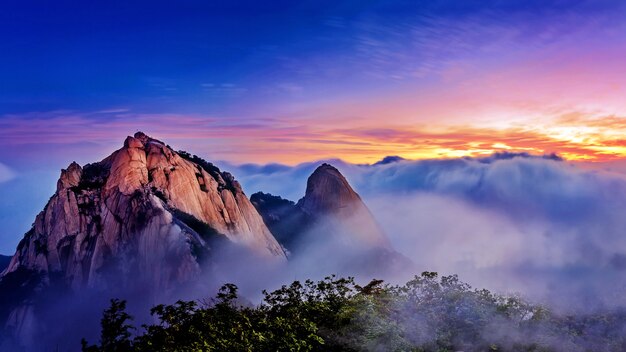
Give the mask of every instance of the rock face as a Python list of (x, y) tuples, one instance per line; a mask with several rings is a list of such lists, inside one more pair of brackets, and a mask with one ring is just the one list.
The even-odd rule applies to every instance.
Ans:
[(346, 244), (369, 248), (391, 248), (388, 239), (360, 197), (352, 188), (343, 175), (334, 167), (325, 163), (318, 167), (308, 179), (305, 196), (299, 200), (297, 204), (273, 195), (259, 192), (252, 195), (251, 201), (255, 205), (274, 234), (285, 247), (292, 250), (297, 246), (298, 239), (314, 228), (324, 227), (323, 232), (331, 232), (336, 234), (340, 241)]
[(326, 217), (330, 221), (340, 222), (342, 226), (350, 230), (352, 238), (350, 240), (355, 241), (362, 245), (389, 248), (390, 244), (386, 236), (374, 219), (370, 211), (365, 205), (358, 194), (354, 191), (345, 178), (337, 169), (326, 163), (318, 167), (308, 179), (305, 196), (298, 201), (297, 205), (304, 213), (316, 218)]
[(247, 248), (259, 256), (281, 261), (285, 259), (284, 252), (243, 192), (239, 183), (228, 173), (197, 157), (184, 153), (177, 153), (163, 143), (140, 132), (125, 140), (123, 147), (101, 162), (80, 166), (74, 162), (61, 172), (56, 191), (42, 212), (36, 217), (33, 228), (25, 235), (3, 276), (22, 269), (46, 273), (60, 273), (73, 288), (107, 285), (102, 273), (104, 269), (121, 261), (141, 274), (143, 280), (156, 288), (167, 288), (188, 280), (198, 274), (200, 253), (209, 249), (212, 237), (220, 237)]
[(251, 200), (271, 230), (288, 251), (295, 262), (314, 263), (315, 268), (322, 273), (334, 272), (346, 275), (363, 275), (368, 278), (379, 275), (389, 276), (413, 267), (413, 263), (408, 259), (393, 249), (386, 235), (360, 197), (352, 188), (342, 174), (330, 164), (321, 164), (308, 179), (305, 196), (296, 203), (272, 195), (259, 192), (252, 195)]
[(303, 212), (293, 201), (269, 194), (269, 193), (258, 192), (251, 195), (250, 199), (252, 203), (261, 215), (264, 221), (272, 233), (281, 245), (286, 248), (289, 255), (298, 245), (298, 241), (304, 233), (313, 227), (314, 223), (314, 219), (309, 215)]
[[(53, 329), (54, 324), (43, 310), (57, 309), (58, 302), (77, 304), (73, 299), (81, 294), (139, 294), (143, 301), (164, 297), (194, 285), (203, 285), (202, 277), (210, 280), (219, 268), (217, 256), (234, 252), (255, 259), (249, 263), (286, 262), (285, 253), (231, 174), (221, 171), (212, 164), (185, 152), (176, 152), (163, 143), (140, 132), (124, 141), (123, 147), (101, 161), (82, 167), (74, 162), (61, 172), (56, 191), (17, 247), (16, 252), (0, 276), (0, 325), (4, 325), (4, 331), (0, 331), (0, 350), (16, 350), (6, 341), (13, 341), (26, 350), (33, 350), (42, 337), (42, 331)], [(60, 333), (61, 338), (78, 326), (71, 326)], [(51, 316), (61, 317), (69, 306)]]

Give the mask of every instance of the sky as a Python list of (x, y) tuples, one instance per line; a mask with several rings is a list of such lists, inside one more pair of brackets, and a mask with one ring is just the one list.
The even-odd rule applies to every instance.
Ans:
[(620, 160), (626, 153), (626, 66), (626, 5), (619, 1), (494, 1), (237, 1), (50, 1), (8, 0), (0, 3), (0, 221), (1, 253), (14, 245), (53, 191), (59, 170), (75, 160), (82, 164), (102, 159), (120, 146), (126, 136), (141, 130), (179, 149), (189, 150), (210, 160), (223, 160), (232, 163), (280, 163), (289, 165), (336, 157), (351, 163), (372, 163), (390, 154), (410, 159), (435, 159), (490, 155), (494, 152), (556, 153), (570, 161), (603, 162)]

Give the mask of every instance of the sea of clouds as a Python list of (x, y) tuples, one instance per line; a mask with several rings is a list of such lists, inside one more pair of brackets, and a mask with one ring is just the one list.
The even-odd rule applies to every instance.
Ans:
[[(506, 294), (515, 294), (563, 313), (592, 313), (626, 308), (626, 173), (616, 166), (610, 168), (567, 162), (554, 157), (534, 157), (526, 155), (503, 154), (481, 159), (424, 160), (420, 161), (401, 160), (371, 165), (357, 165), (335, 160), (325, 160), (338, 168), (360, 195), (390, 239), (393, 248), (411, 261), (393, 269), (399, 272), (381, 278), (389, 282), (402, 284), (412, 275), (425, 271), (436, 271), (443, 275), (458, 274), (460, 279), (477, 288), (485, 288)], [(212, 296), (221, 284), (229, 282), (237, 284), (243, 297), (253, 303), (260, 302), (262, 289), (272, 290), (293, 280), (320, 279), (329, 274), (354, 275), (361, 284), (372, 278), (363, 272), (369, 254), (326, 235), (322, 226), (304, 252), (282, 265), (264, 263), (234, 247), (217, 250), (213, 262), (196, 286), (184, 287), (166, 298), (141, 291), (110, 290), (103, 292), (86, 291), (78, 295), (63, 297), (50, 292), (50, 303), (43, 312), (45, 332), (35, 343), (42, 346), (56, 345), (60, 340), (74, 347), (81, 337), (96, 341), (100, 315), (111, 297), (128, 299), (130, 313), (135, 316), (137, 324), (151, 321), (146, 312), (151, 305), (181, 299), (205, 299)], [(232, 172), (249, 195), (257, 191), (264, 191), (296, 201), (304, 195), (307, 178), (323, 161), (292, 166), (278, 165), (235, 165), (220, 163), (222, 169)], [(66, 325), (54, 324), (62, 318)]]
[[(413, 161), (402, 160), (372, 165), (356, 165), (337, 160), (328, 161), (341, 171), (364, 200), (391, 240), (395, 249), (413, 261), (419, 270), (437, 271), (446, 274), (459, 274), (460, 278), (478, 287), (484, 287), (504, 293), (519, 293), (528, 298), (561, 309), (592, 310), (626, 305), (626, 175), (618, 170), (611, 170), (563, 161), (554, 156), (539, 157), (514, 154), (499, 154), (487, 158)], [(296, 201), (304, 194), (307, 178), (322, 161), (293, 166), (277, 165), (220, 165), (236, 176), (248, 194), (258, 191), (264, 191)]]

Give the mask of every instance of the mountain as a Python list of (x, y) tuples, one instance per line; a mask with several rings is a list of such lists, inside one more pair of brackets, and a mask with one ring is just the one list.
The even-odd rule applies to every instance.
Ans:
[[(21, 346), (30, 351), (53, 345), (92, 333), (95, 321), (86, 321), (86, 312), (102, 309), (102, 303), (113, 297), (130, 297), (140, 304), (153, 304), (158, 300), (179, 299), (181, 295), (204, 294), (211, 285), (234, 279), (228, 272), (253, 280), (264, 280), (259, 276), (266, 264), (283, 263), (287, 257), (284, 249), (273, 234), (293, 253), (292, 269), (312, 268), (320, 273), (350, 273), (354, 267), (372, 274), (407, 263), (392, 249), (389, 241), (362, 200), (337, 169), (328, 164), (320, 165), (308, 179), (305, 196), (296, 203), (264, 193), (254, 194), (249, 201), (235, 177), (201, 158), (182, 151), (177, 152), (163, 142), (139, 132), (126, 138), (122, 147), (101, 161), (82, 166), (74, 162), (61, 171), (55, 192), (18, 245), (9, 263), (0, 275), (0, 322), (10, 337), (3, 342), (0, 335), (0, 349), (13, 350)], [(89, 316), (97, 317), (99, 313), (91, 312)]]
[(398, 162), (406, 160), (406, 159), (399, 156), (387, 156), (382, 159), (371, 165), (384, 165)]
[(0, 297), (3, 301), (0, 318), (19, 331), (26, 320), (32, 319), (32, 298), (56, 283), (74, 291), (84, 288), (145, 287), (161, 292), (175, 289), (199, 276), (205, 262), (210, 262), (217, 247), (226, 244), (242, 249), (246, 254), (272, 262), (286, 261), (284, 252), (232, 175), (197, 157), (184, 152), (177, 152), (162, 142), (139, 132), (124, 141), (123, 147), (101, 161), (81, 166), (74, 162), (61, 172), (56, 191), (36, 218), (32, 227), (20, 242), (15, 253), (0, 279)]
[(346, 179), (334, 166), (323, 163), (308, 177), (305, 195), (296, 203), (270, 194), (259, 192), (252, 195), (251, 200), (276, 238), (290, 252), (290, 258), (295, 261), (301, 260), (308, 263), (314, 263), (321, 273), (334, 272), (351, 275), (361, 274), (368, 275), (394, 274), (398, 272), (404, 272), (414, 264), (408, 259), (393, 249), (387, 236), (377, 223), (373, 216), (361, 198), (352, 188)]
[(350, 237), (344, 239), (359, 245), (390, 248), (390, 242), (360, 197), (352, 188), (343, 175), (332, 165), (325, 163), (317, 168), (308, 179), (305, 195), (296, 205), (306, 214), (313, 218), (335, 223), (351, 233)]
[[(62, 272), (65, 278), (75, 287), (98, 284), (101, 279), (98, 272), (111, 257), (130, 256), (158, 287), (186, 280), (198, 269), (194, 246), (203, 247), (209, 238), (190, 223), (190, 218), (205, 224), (214, 236), (222, 236), (234, 243), (241, 244), (260, 256), (284, 259), (284, 253), (232, 175), (195, 156), (176, 152), (167, 145), (140, 132), (125, 140), (124, 146), (102, 161), (82, 167), (74, 162), (61, 172), (56, 192), (36, 219), (33, 227), (20, 243), (4, 275), (22, 268), (46, 272)], [(175, 255), (169, 266), (162, 266), (163, 260), (171, 254)], [(153, 271), (154, 265), (159, 265), (161, 270)]]
[(252, 203), (261, 215), (264, 221), (275, 237), (282, 246), (287, 249), (289, 254), (297, 247), (299, 239), (304, 232), (313, 227), (313, 218), (309, 215), (303, 212), (293, 201), (267, 193), (258, 192), (251, 195), (250, 199)]

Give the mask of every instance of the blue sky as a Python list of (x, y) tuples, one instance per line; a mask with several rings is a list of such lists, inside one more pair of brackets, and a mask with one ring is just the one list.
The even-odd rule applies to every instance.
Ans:
[(75, 160), (82, 164), (103, 158), (121, 145), (125, 136), (141, 130), (180, 149), (187, 149), (210, 160), (260, 163), (277, 162), (289, 164), (336, 157), (355, 163), (371, 163), (391, 154), (411, 159), (483, 156), (498, 151), (559, 154), (571, 160), (615, 160), (625, 156), (626, 70), (626, 17), (625, 6), (619, 1), (219, 1), (5, 1), (0, 3), (0, 232), (0, 252), (10, 252), (53, 191), (60, 169)]
[[(202, 113), (230, 115), (239, 113), (258, 114), (250, 105), (266, 107), (270, 104), (325, 101), (338, 94), (346, 98), (402, 87), (407, 72), (436, 70), (451, 60), (471, 60), (472, 52), (490, 42), (510, 50), (516, 42), (535, 42), (548, 32), (556, 40), (586, 23), (575, 15), (605, 21), (622, 19), (609, 12), (621, 9), (615, 2), (553, 1), (275, 1), (268, 2), (212, 1), (120, 1), (98, 2), (57, 1), (53, 2), (5, 1), (0, 16), (0, 74), (2, 89), (0, 114), (61, 110), (89, 111), (122, 108), (144, 112)], [(483, 33), (458, 35), (467, 23), (489, 28)], [(508, 44), (497, 37), (509, 34), (487, 31), (496, 27), (503, 31), (516, 27)], [(505, 52), (498, 49), (492, 59), (479, 52), (480, 61), (501, 60)], [(419, 36), (410, 34), (425, 29)], [(427, 79), (417, 83), (428, 85)]]

